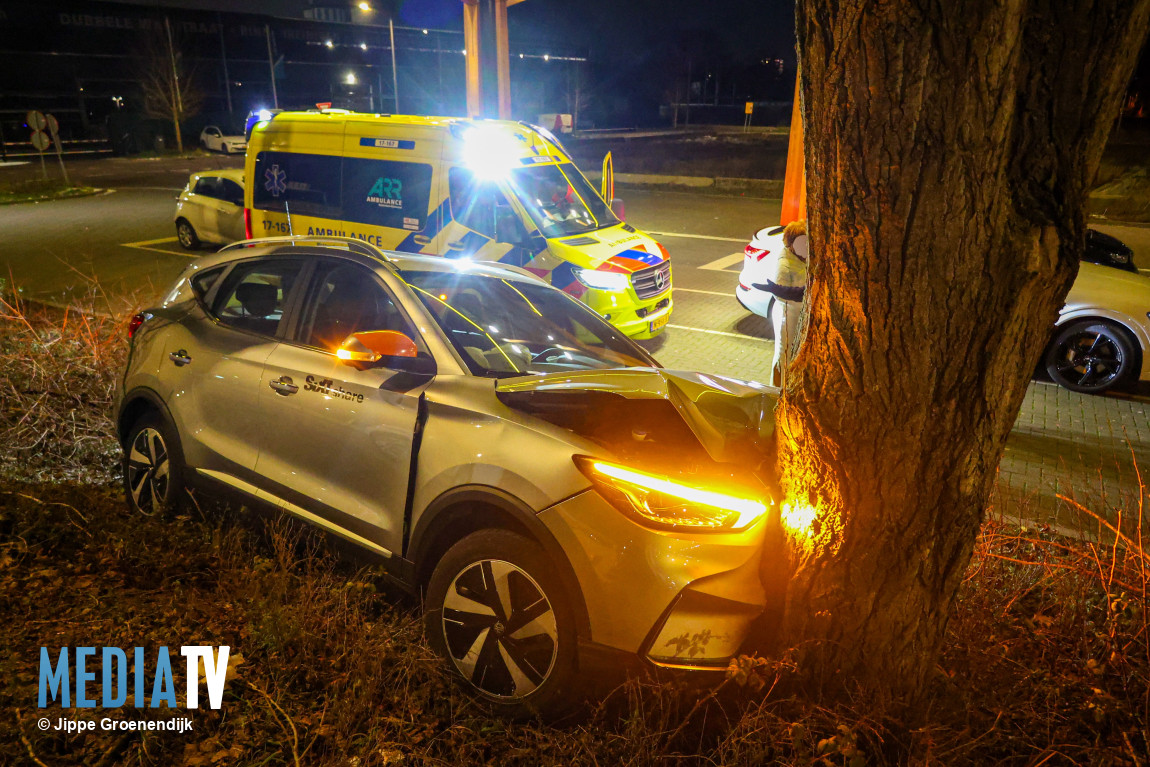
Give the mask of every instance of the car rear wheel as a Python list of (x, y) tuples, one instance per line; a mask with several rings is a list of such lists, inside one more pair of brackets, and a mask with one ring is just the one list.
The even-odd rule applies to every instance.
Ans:
[(1125, 330), (1116, 324), (1100, 320), (1086, 320), (1072, 323), (1059, 330), (1046, 355), (1046, 368), (1053, 381), (1072, 391), (1087, 393), (1100, 393), (1125, 383), (1135, 374), (1136, 361), (1138, 356), (1134, 341)]
[(428, 586), (425, 605), (425, 627), (431, 646), (448, 660), (469, 689), (504, 714), (514, 717), (557, 716), (578, 700), (574, 616), (571, 603), (555, 574), (555, 566), (536, 543), (518, 534), (503, 530), (486, 530), (469, 535), (449, 549), (437, 565)]
[(193, 226), (185, 219), (180, 218), (176, 223), (177, 237), (182, 247), (188, 250), (192, 250), (197, 249), (201, 246), (201, 242)]
[(123, 471), (127, 500), (132, 510), (150, 516), (163, 511), (176, 509), (182, 501), (184, 493), (183, 471), (184, 467), (178, 445), (169, 428), (157, 414), (153, 413), (141, 417), (130, 429), (124, 450)]

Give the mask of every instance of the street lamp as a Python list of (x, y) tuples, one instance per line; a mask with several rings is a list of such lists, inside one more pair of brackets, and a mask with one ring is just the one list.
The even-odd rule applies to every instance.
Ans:
[(349, 85), (355, 85), (357, 82), (357, 80), (354, 72), (348, 72), (345, 79), (345, 83)]

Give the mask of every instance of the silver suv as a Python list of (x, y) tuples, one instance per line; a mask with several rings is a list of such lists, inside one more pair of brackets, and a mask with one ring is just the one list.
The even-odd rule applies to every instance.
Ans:
[(662, 370), (651, 356), (580, 302), (516, 267), (383, 252), (356, 240), (283, 238), (241, 242), (192, 263), (158, 305), (132, 318), (130, 352), (117, 397), (117, 423), (129, 504), (144, 514), (180, 504), (189, 488), (232, 494), (294, 515), (376, 553), (393, 579), (423, 598), (428, 639), (476, 693), (509, 713), (552, 712), (567, 706), (603, 661), (703, 670), (724, 668), (765, 606), (759, 559), (772, 500), (757, 472), (771, 428), (775, 390), (715, 376)]

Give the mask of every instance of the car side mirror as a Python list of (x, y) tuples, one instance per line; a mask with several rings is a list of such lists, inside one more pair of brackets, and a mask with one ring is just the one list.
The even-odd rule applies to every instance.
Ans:
[(618, 198), (612, 198), (610, 202), (610, 208), (614, 215), (621, 221), (625, 221), (625, 206), (623, 200)]
[(425, 376), (435, 374), (437, 369), (434, 359), (429, 354), (420, 352), (412, 339), (402, 332), (394, 331), (362, 331), (353, 334), (347, 338), (336, 352), (336, 356), (347, 364), (361, 368), (366, 365), (386, 367), (393, 370)]

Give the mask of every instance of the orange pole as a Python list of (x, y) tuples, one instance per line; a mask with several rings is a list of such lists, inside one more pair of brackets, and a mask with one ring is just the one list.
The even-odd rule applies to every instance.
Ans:
[(509, 40), (507, 22), (507, 0), (496, 0), (496, 29), (495, 34), (497, 53), (498, 105), (500, 119), (510, 119), (511, 113), (511, 105), (509, 59)]
[(793, 221), (805, 218), (806, 186), (803, 146), (803, 124), (802, 126), (800, 79), (801, 72), (797, 71), (794, 100), (789, 135), (787, 159), (785, 174), (782, 204), (781, 224), (785, 225)]
[(468, 117), (476, 118), (482, 114), (482, 106), (480, 85), (479, 26), (479, 9), (477, 0), (463, 0), (464, 12), (464, 42), (466, 54), (465, 68), (466, 72), (467, 110)]

